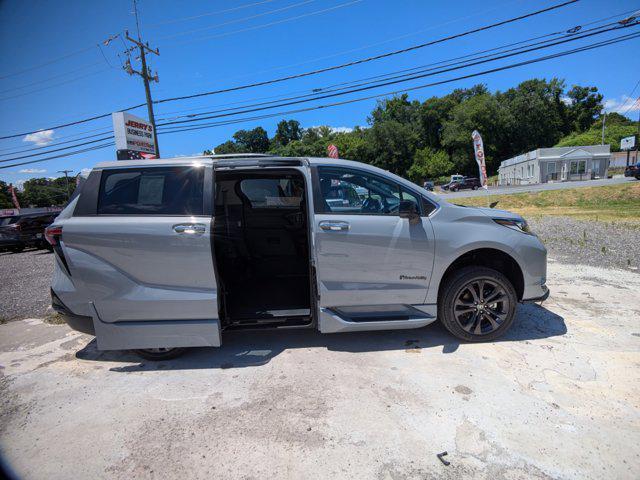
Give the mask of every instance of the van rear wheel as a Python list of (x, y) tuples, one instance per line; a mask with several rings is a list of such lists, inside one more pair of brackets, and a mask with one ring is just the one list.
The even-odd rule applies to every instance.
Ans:
[(138, 354), (138, 355), (148, 360), (157, 361), (172, 359), (177, 357), (183, 354), (186, 349), (184, 348), (151, 348), (149, 349), (137, 349), (133, 351)]
[(472, 342), (490, 341), (501, 336), (509, 329), (513, 322), (517, 301), (517, 296), (514, 288), (510, 281), (501, 273), (490, 268), (478, 266), (470, 266), (461, 269), (453, 274), (446, 283), (438, 304), (438, 317), (448, 331), (461, 340)]

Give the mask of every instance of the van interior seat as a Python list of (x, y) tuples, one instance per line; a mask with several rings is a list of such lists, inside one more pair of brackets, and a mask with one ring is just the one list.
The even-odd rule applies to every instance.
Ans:
[[(279, 183), (291, 190), (291, 182), (295, 182), (297, 187), (304, 186), (304, 179), (300, 173), (293, 171), (244, 172), (238, 171), (216, 173), (215, 215), (214, 222), (214, 250), (220, 286), (224, 300), (221, 315), (222, 321), (231, 324), (238, 322), (280, 317), (291, 311), (310, 311), (309, 241), (307, 216), (304, 192), (299, 203), (292, 202), (291, 191), (287, 192)], [(258, 178), (262, 181), (270, 179), (273, 189), (269, 192), (257, 189), (252, 200), (241, 189), (241, 182), (248, 178)], [(264, 199), (269, 195), (273, 195), (272, 204)], [(280, 205), (277, 199), (284, 199)]]

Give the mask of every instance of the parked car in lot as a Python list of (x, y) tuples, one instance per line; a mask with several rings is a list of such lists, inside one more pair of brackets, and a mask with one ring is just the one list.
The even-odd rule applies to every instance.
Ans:
[(639, 180), (640, 180), (640, 162), (637, 162), (635, 165), (631, 165), (627, 166), (624, 172), (624, 176), (627, 177), (634, 177)]
[(452, 192), (461, 190), (468, 189), (476, 190), (482, 186), (478, 178), (470, 177), (465, 177), (462, 179), (453, 181), (448, 184), (448, 190), (452, 191)]
[(15, 253), (22, 252), (26, 247), (46, 248), (50, 248), (44, 237), (45, 229), (53, 222), (56, 215), (48, 212), (43, 214), (28, 214), (5, 217), (0, 218), (0, 250), (9, 250)]
[(512, 325), (517, 303), (546, 299), (546, 249), (519, 215), (500, 210), (455, 206), (396, 175), (363, 163), (325, 158), (285, 158), (245, 154), (168, 160), (103, 162), (93, 169), (80, 192), (48, 229), (46, 235), (54, 249), (56, 261), (51, 290), (53, 306), (73, 328), (96, 336), (98, 349), (133, 349), (150, 359), (175, 357), (184, 347), (219, 346), (224, 331), (264, 328), (314, 328), (323, 333), (418, 328), (439, 320), (456, 338), (470, 342), (496, 339)]
[(430, 181), (425, 181), (422, 187), (429, 191), (433, 192), (434, 190), (434, 182)]

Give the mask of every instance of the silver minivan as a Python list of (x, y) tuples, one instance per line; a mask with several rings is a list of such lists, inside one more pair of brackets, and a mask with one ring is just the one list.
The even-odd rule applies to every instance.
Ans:
[(496, 339), (511, 327), (517, 303), (546, 299), (546, 249), (519, 215), (493, 209), (456, 206), (400, 177), (365, 163), (325, 158), (287, 158), (246, 154), (157, 160), (121, 161), (97, 164), (77, 195), (45, 233), (55, 252), (55, 269), (51, 286), (52, 304), (72, 328), (96, 336), (98, 349), (132, 349), (151, 359), (169, 359), (188, 347), (220, 346), (223, 331), (266, 328), (314, 328), (323, 333), (419, 328), (438, 320), (458, 339), (471, 342)]

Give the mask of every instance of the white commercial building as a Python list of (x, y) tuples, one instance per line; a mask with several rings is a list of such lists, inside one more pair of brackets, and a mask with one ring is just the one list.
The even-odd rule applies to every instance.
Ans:
[(499, 185), (521, 185), (563, 181), (585, 180), (599, 178), (606, 178), (611, 155), (609, 145), (591, 145), (588, 146), (542, 148), (502, 161), (498, 170), (499, 174)]

